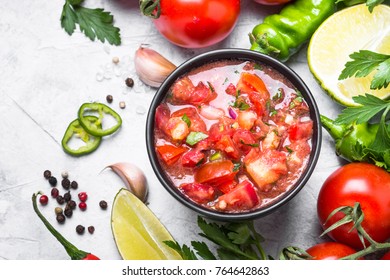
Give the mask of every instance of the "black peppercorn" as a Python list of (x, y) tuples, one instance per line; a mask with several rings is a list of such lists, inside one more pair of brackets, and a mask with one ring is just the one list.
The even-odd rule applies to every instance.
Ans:
[(59, 195), (56, 197), (57, 203), (59, 203), (61, 205), (65, 203), (65, 200), (63, 196)]
[(108, 95), (106, 96), (106, 100), (108, 103), (112, 103), (113, 99), (113, 96), (112, 95)]
[(107, 202), (103, 200), (99, 202), (99, 206), (103, 209), (105, 209), (103, 210), (107, 209)]
[(134, 80), (133, 79), (129, 77), (129, 78), (126, 79), (125, 82), (128, 87), (133, 87), (134, 85)]
[(70, 188), (70, 180), (66, 178), (64, 178), (61, 182), (62, 187), (67, 190)]
[(49, 170), (45, 170), (43, 174), (45, 179), (49, 179), (51, 176), (51, 171)]
[(72, 197), (71, 196), (70, 191), (69, 191), (65, 193), (63, 197), (64, 197), (65, 202), (69, 202), (70, 201)]
[(49, 184), (54, 187), (55, 186), (57, 185), (57, 181), (56, 177), (52, 176), (50, 176), (49, 180)]
[(78, 187), (78, 183), (76, 181), (72, 181), (70, 185), (71, 188), (73, 189), (77, 189)]
[(83, 234), (85, 230), (85, 227), (81, 225), (77, 225), (76, 230), (77, 233), (79, 234)]
[(67, 204), (67, 207), (73, 210), (75, 210), (77, 205), (75, 201), (74, 200), (70, 200)]
[(51, 191), (51, 195), (53, 198), (57, 198), (59, 194), (59, 190), (55, 187), (54, 188), (53, 187)]
[(66, 207), (64, 213), (65, 216), (69, 218), (72, 217), (73, 213), (73, 210), (70, 208)]
[(64, 215), (65, 214), (60, 213), (62, 214), (58, 214), (56, 217), (57, 222), (61, 224), (63, 224), (65, 222), (66, 218)]
[(88, 232), (91, 234), (93, 234), (95, 230), (94, 226), (89, 226), (88, 228)]

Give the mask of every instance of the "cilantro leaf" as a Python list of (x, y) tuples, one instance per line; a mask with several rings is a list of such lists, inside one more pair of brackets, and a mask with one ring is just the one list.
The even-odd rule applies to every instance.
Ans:
[(205, 260), (216, 260), (216, 258), (212, 252), (211, 252), (206, 243), (202, 242), (192, 241), (191, 243), (192, 247), (196, 250), (197, 254)]
[(61, 27), (71, 36), (76, 28), (77, 18), (77, 16), (72, 7), (68, 2), (65, 2), (61, 16)]
[(376, 115), (390, 106), (390, 101), (385, 101), (375, 96), (370, 94), (366, 94), (365, 96), (361, 95), (353, 97), (354, 102), (363, 105), (358, 107), (351, 107), (344, 109), (340, 115), (335, 120), (336, 124), (349, 124), (355, 121), (357, 124), (367, 122)]
[(181, 248), (180, 246), (176, 241), (166, 240), (168, 241), (163, 241), (166, 245), (174, 250), (181, 256), (183, 260), (197, 260), (197, 258), (194, 252), (186, 245), (183, 245)]
[(113, 45), (120, 45), (121, 41), (120, 34), (120, 29), (113, 25), (113, 16), (109, 13), (100, 8), (94, 9), (86, 8), (79, 5), (84, 1), (80, 0), (66, 0), (65, 4), (64, 4), (61, 16), (61, 27), (71, 36), (76, 28), (76, 24), (78, 24), (80, 29), (87, 37), (93, 41), (97, 38), (99, 40), (104, 43), (106, 40)]
[(355, 52), (349, 56), (353, 60), (347, 62), (338, 79), (341, 80), (355, 76), (356, 77), (365, 77), (375, 70), (378, 72), (374, 75), (372, 82), (370, 86), (371, 89), (382, 89), (380, 88), (385, 87), (389, 84), (390, 62), (390, 55), (382, 54), (366, 50), (360, 50), (359, 52)]
[(182, 118), (181, 118), (187, 125), (189, 128), (191, 125), (191, 121), (189, 117), (188, 118), (187, 114), (183, 114)]

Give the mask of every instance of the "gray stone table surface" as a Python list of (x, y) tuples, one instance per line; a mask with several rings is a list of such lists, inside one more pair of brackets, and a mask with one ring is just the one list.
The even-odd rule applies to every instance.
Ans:
[[(150, 19), (140, 15), (137, 0), (86, 0), (85, 4), (90, 7), (102, 7), (114, 15), (115, 25), (121, 28), (122, 45), (116, 46), (90, 41), (77, 29), (73, 36), (68, 36), (61, 27), (59, 19), (64, 1), (20, 0), (16, 1), (3, 1), (0, 13), (0, 241), (0, 259), (25, 260), (33, 259), (44, 260), (68, 259), (66, 253), (56, 239), (52, 237), (33, 212), (31, 198), (33, 193), (40, 190), (49, 194), (50, 186), (43, 176), (43, 171), (49, 169), (60, 180), (62, 171), (68, 171), (70, 180), (79, 182), (79, 190), (71, 192), (75, 198), (78, 191), (88, 192), (88, 209), (84, 212), (78, 210), (61, 226), (55, 220), (54, 207), (58, 205), (50, 197), (49, 204), (41, 210), (66, 238), (82, 249), (93, 252), (103, 259), (121, 259), (112, 236), (110, 224), (110, 208), (115, 195), (124, 184), (117, 175), (104, 167), (117, 162), (131, 162), (141, 168), (147, 176), (149, 187), (148, 205), (179, 243), (189, 244), (191, 240), (202, 240), (196, 222), (198, 214), (186, 208), (168, 194), (156, 178), (148, 159), (145, 142), (145, 126), (148, 107), (157, 89), (145, 86), (138, 80), (132, 63), (136, 49), (142, 44), (148, 44), (177, 65), (194, 56), (209, 50), (231, 47), (249, 48), (248, 32), (268, 14), (276, 12), (282, 7), (266, 7), (249, 0), (241, 0), (241, 13), (238, 23), (229, 37), (219, 44), (203, 49), (184, 49), (173, 45), (164, 39), (154, 27)], [(326, 239), (319, 237), (321, 229), (316, 216), (316, 199), (322, 183), (334, 170), (342, 164), (335, 154), (332, 141), (324, 130), (321, 154), (313, 175), (301, 192), (281, 208), (268, 216), (255, 221), (256, 228), (265, 238), (264, 246), (268, 254), (276, 256), (283, 247), (293, 245), (306, 248)], [(68, 155), (62, 150), (61, 140), (66, 127), (76, 116), (77, 111), (82, 103), (92, 101), (105, 102), (106, 94), (111, 94), (114, 99), (112, 106), (124, 119), (120, 132), (104, 140), (98, 150), (88, 156), (77, 158)], [(310, 73), (306, 58), (306, 48), (304, 48), (286, 64), (301, 76), (314, 95), (321, 113), (334, 117), (342, 110), (321, 89)], [(74, 230), (77, 224), (95, 226), (95, 234), (78, 235)], [(128, 76), (134, 77), (135, 83), (133, 89), (127, 89), (123, 78)], [(105, 211), (100, 209), (98, 203), (103, 199), (108, 202), (109, 208)], [(112, 62), (112, 57), (120, 57), (120, 65), (114, 69)], [(118, 105), (120, 101), (126, 102), (126, 109), (120, 109)]]

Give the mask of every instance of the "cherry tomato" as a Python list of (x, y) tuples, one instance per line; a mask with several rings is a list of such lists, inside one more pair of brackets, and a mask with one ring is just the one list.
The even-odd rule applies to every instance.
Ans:
[(240, 11), (240, 0), (198, 0), (194, 1), (182, 0), (160, 0), (161, 14), (158, 18), (154, 20), (154, 25), (161, 34), (172, 43), (185, 48), (200, 48), (209, 46), (218, 43), (227, 37), (233, 29), (238, 19)]
[(383, 255), (381, 259), (382, 260), (390, 260), (390, 251), (389, 251)]
[[(383, 169), (371, 164), (365, 163), (351, 163), (341, 167), (331, 174), (324, 183), (318, 196), (317, 207), (318, 216), (324, 230), (345, 216), (339, 212), (325, 223), (330, 213), (335, 209), (342, 206), (353, 206), (355, 202), (359, 202), (364, 213), (364, 219), (361, 225), (369, 235), (377, 242), (383, 242), (390, 238), (390, 174)], [(348, 223), (329, 232), (328, 235), (336, 241), (343, 243), (356, 249), (360, 249), (364, 246), (358, 237), (356, 229), (350, 232), (353, 223)]]
[(344, 244), (336, 242), (326, 242), (324, 243), (318, 244), (313, 246), (306, 250), (307, 253), (313, 257), (312, 260), (336, 260), (347, 256), (356, 253), (356, 250)]
[(293, 1), (291, 0), (254, 0), (255, 2), (265, 5), (280, 5)]

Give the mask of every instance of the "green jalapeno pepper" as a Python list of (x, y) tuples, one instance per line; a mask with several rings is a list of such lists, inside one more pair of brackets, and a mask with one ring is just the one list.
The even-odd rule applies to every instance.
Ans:
[[(84, 129), (80, 124), (78, 118), (70, 123), (63, 137), (62, 142), (62, 146), (65, 152), (71, 155), (76, 156), (80, 156), (91, 153), (97, 149), (101, 142), (101, 137), (93, 136), (87, 133)], [(76, 135), (86, 144), (76, 149), (74, 149), (69, 146), (69, 142), (74, 135)], [(95, 122), (99, 119), (94, 116), (86, 116), (86, 120), (90, 122)]]
[[(122, 124), (122, 120), (118, 113), (117, 113), (112, 109), (106, 105), (101, 103), (84, 103), (80, 108), (78, 112), (78, 117), (80, 125), (85, 129), (85, 131), (94, 136), (101, 137), (106, 136), (112, 134), (118, 130)], [(102, 125), (104, 114), (110, 115), (116, 120), (116, 124), (106, 129), (103, 129)], [(94, 120), (89, 119), (85, 113), (89, 112), (97, 112), (99, 117)]]
[(274, 57), (281, 61), (286, 61), (301, 48), (304, 43), (308, 41), (315, 31), (323, 21), (335, 12), (335, 0), (298, 0), (285, 6), (280, 13), (267, 16), (262, 23), (255, 26), (249, 35), (251, 44), (251, 49)]
[(373, 163), (383, 167), (390, 172), (390, 162), (381, 156), (371, 152), (369, 148), (374, 141), (379, 127), (379, 123), (371, 124), (366, 122), (358, 124), (352, 123), (347, 125), (341, 124), (342, 125), (337, 124), (332, 120), (322, 115), (320, 117), (322, 125), (329, 133), (331, 137), (335, 140), (335, 147), (337, 155), (349, 161), (355, 162), (356, 161)]

